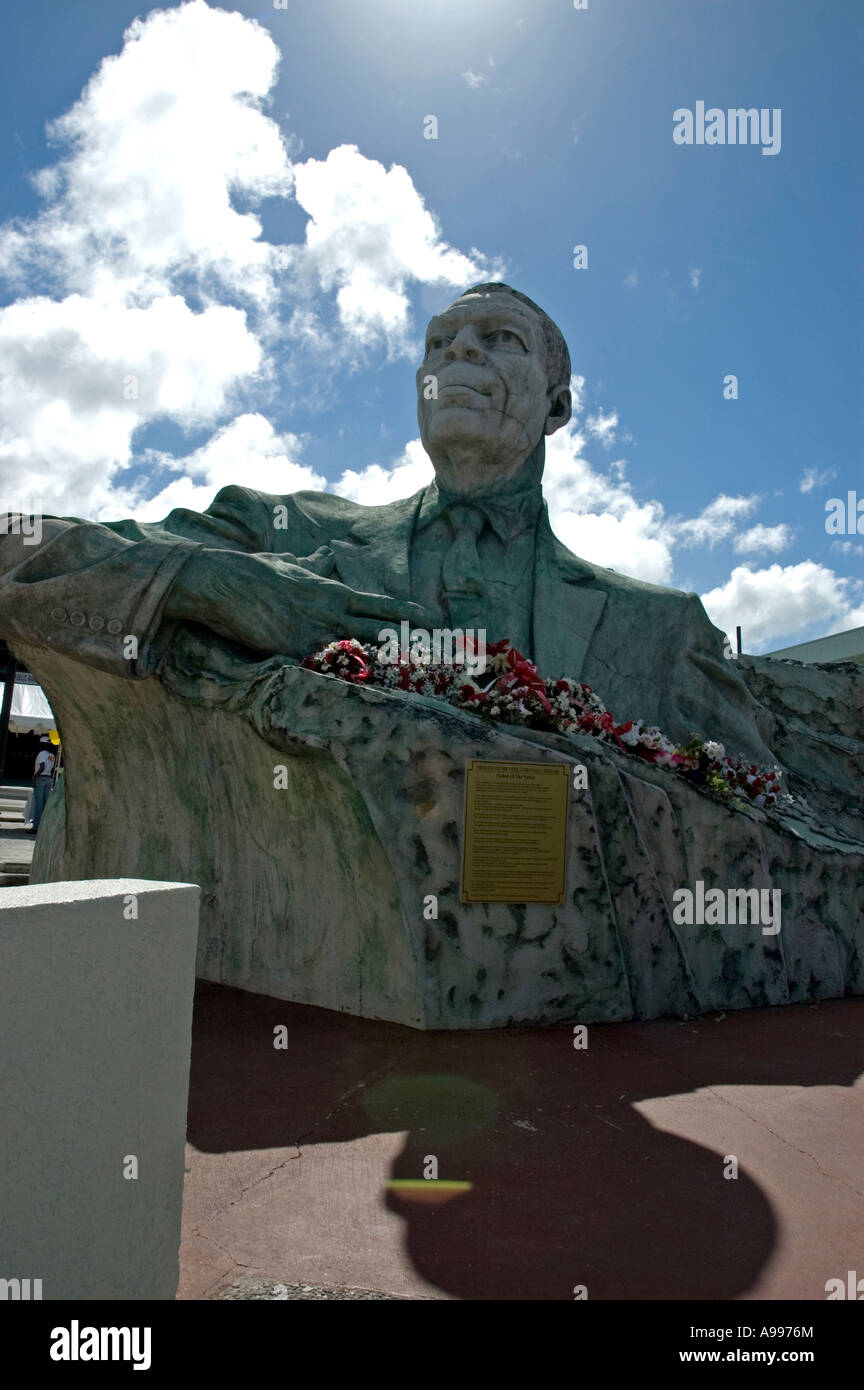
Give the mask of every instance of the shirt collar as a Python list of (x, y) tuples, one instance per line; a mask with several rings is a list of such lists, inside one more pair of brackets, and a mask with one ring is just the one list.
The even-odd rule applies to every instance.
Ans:
[(448, 493), (439, 487), (437, 481), (433, 481), (426, 489), (418, 511), (415, 525), (416, 531), (422, 531), (457, 504), (471, 506), (482, 512), (501, 542), (509, 541), (534, 525), (542, 505), (542, 487), (539, 482), (527, 481), (509, 491), (486, 495), (466, 497)]

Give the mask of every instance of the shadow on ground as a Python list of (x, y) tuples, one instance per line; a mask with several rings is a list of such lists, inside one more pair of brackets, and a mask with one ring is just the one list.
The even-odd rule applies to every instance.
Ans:
[[(188, 1139), (199, 1151), (218, 1152), (345, 1142), (375, 1132), (408, 1132), (391, 1179), (420, 1179), (435, 1156), (439, 1179), (469, 1181), (471, 1189), (456, 1196), (432, 1187), (383, 1189), (381, 1200), (404, 1219), (408, 1254), (419, 1274), (454, 1297), (470, 1300), (573, 1299), (576, 1285), (587, 1285), (591, 1299), (728, 1299), (746, 1292), (772, 1252), (777, 1230), (770, 1205), (741, 1162), (738, 1180), (725, 1180), (721, 1154), (652, 1127), (633, 1102), (722, 1085), (851, 1085), (864, 1068), (864, 1043), (859, 1000), (739, 1012), (725, 1018), (591, 1026), (586, 1050), (576, 1050), (568, 1027), (479, 1033), (422, 1033), (199, 982), (194, 1020)], [(274, 1048), (274, 1029), (287, 1026), (287, 1049)]]

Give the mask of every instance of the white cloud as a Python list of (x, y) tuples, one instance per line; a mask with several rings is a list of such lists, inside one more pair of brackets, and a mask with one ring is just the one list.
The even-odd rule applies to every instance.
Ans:
[(110, 498), (111, 477), (130, 462), (133, 431), (144, 422), (167, 416), (185, 425), (205, 425), (219, 418), (237, 381), (259, 370), (260, 344), (247, 329), (243, 312), (228, 306), (212, 306), (196, 315), (179, 296), (163, 296), (140, 308), (73, 295), (57, 302), (43, 297), (20, 300), (0, 311), (0, 470), (4, 494), (40, 496), (51, 511), (90, 513)]
[(471, 89), (475, 90), (488, 82), (488, 75), (480, 74), (467, 70), (461, 74), (466, 83)]
[(854, 630), (860, 627), (864, 627), (864, 601), (853, 608), (846, 608), (839, 617), (832, 620), (828, 627), (825, 635)]
[(857, 606), (862, 595), (862, 584), (838, 576), (824, 565), (808, 560), (794, 565), (782, 566), (776, 563), (757, 571), (747, 566), (736, 567), (726, 583), (702, 595), (702, 601), (712, 621), (726, 633), (734, 633), (736, 625), (742, 625), (746, 650), (761, 651), (770, 646), (792, 645), (802, 630), (819, 623), (821, 631), (815, 635), (852, 628), (864, 622), (864, 605)]
[(572, 375), (570, 381), (570, 387), (573, 415), (577, 414), (584, 408), (586, 378), (581, 375)]
[(702, 273), (702, 269), (698, 267), (695, 267), (690, 270), (689, 279), (690, 287), (695, 290), (699, 290), (701, 285)]
[[(232, 197), (258, 198), (291, 191), (291, 171), (277, 126), (258, 109), (274, 78), (279, 53), (266, 31), (240, 17), (193, 2), (131, 24), (121, 54), (106, 58), (71, 110), (51, 130), (67, 152), (36, 180), (49, 205), (30, 222), (14, 221), (0, 230), (0, 267), (14, 285), (40, 289), (0, 310), (1, 401), (0, 482), (4, 494), (27, 487), (55, 510), (92, 514), (109, 504), (118, 472), (131, 462), (134, 431), (162, 417), (184, 426), (215, 424), (229, 410), (237, 387), (265, 375), (260, 339), (242, 308), (221, 302), (229, 291), (266, 314), (275, 298), (271, 247), (261, 241), (259, 219), (232, 207)], [(198, 291), (194, 306), (186, 299), (192, 286)]]
[[(0, 271), (22, 298), (0, 311), (0, 496), (42, 497), (53, 512), (117, 514), (127, 497), (122, 471), (135, 461), (135, 432), (155, 421), (217, 428), (216, 449), (232, 413), (246, 422), (274, 375), (277, 346), (281, 373), (299, 375), (292, 351), (315, 364), (307, 404), (321, 385), (323, 360), (357, 362), (358, 350), (383, 340), (391, 354), (410, 350), (409, 284), (460, 285), (498, 270), (477, 254), (465, 255), (445, 243), (405, 169), (384, 167), (347, 146), (293, 168), (278, 125), (263, 110), (280, 58), (270, 34), (253, 20), (192, 0), (132, 22), (120, 53), (106, 58), (75, 104), (52, 128), (59, 160), (35, 178), (46, 207), (36, 216), (0, 227)], [(251, 209), (265, 197), (288, 198), (296, 186), (299, 200), (311, 217), (302, 245), (277, 247), (263, 240), (261, 221)], [(191, 454), (187, 461), (196, 497), (204, 486)]]
[(836, 470), (829, 470), (821, 471), (815, 468), (806, 468), (803, 473), (799, 485), (799, 490), (806, 494), (811, 492), (815, 489), (823, 487), (826, 483), (836, 477)]
[(259, 109), (274, 79), (279, 52), (266, 30), (235, 13), (210, 8), (198, 0), (133, 21), (120, 54), (106, 58), (71, 110), (53, 124), (51, 133), (69, 152), (36, 181), (51, 205), (29, 224), (13, 223), (0, 235), (0, 268), (15, 273), (36, 270), (68, 288), (103, 298), (167, 293), (178, 270), (229, 286), (237, 292), (263, 301), (272, 292), (271, 249), (260, 240), (261, 224), (253, 214), (232, 207), (232, 194), (257, 199), (291, 192), (291, 169), (278, 127)]
[(588, 434), (602, 443), (605, 448), (610, 449), (615, 440), (619, 421), (618, 412), (613, 410), (605, 415), (601, 409), (596, 414), (587, 417), (585, 421), (585, 428)]
[(683, 545), (713, 548), (720, 542), (732, 536), (739, 520), (750, 513), (757, 505), (760, 499), (757, 494), (746, 497), (720, 494), (696, 517), (678, 522), (676, 526), (678, 537)]
[(629, 483), (623, 480), (623, 463), (613, 464), (609, 475), (597, 471), (583, 456), (585, 440), (573, 421), (547, 439), (544, 490), (549, 507), (550, 521), (557, 536), (575, 553), (592, 562), (652, 583), (668, 583), (672, 577), (674, 532), (666, 519), (662, 505), (657, 501), (640, 502), (634, 497)]
[(294, 456), (301, 448), (301, 441), (293, 434), (279, 435), (262, 415), (249, 413), (238, 417), (214, 434), (203, 446), (184, 458), (177, 459), (151, 450), (150, 460), (157, 474), (181, 473), (145, 502), (135, 488), (129, 488), (117, 496), (111, 507), (104, 508), (100, 519), (109, 520), (116, 515), (116, 502), (121, 501), (125, 513), (142, 521), (160, 520), (174, 507), (205, 510), (222, 487), (238, 483), (260, 491), (280, 494), (307, 489), (324, 490), (326, 480), (309, 468), (296, 462)]
[(629, 288), (636, 288), (639, 284), (639, 274), (634, 270), (628, 273), (622, 282), (623, 286)]
[(791, 527), (783, 523), (770, 527), (758, 524), (736, 536), (734, 542), (734, 549), (737, 553), (758, 552), (776, 553), (788, 547), (792, 540), (794, 533)]
[(340, 326), (355, 344), (370, 346), (383, 339), (391, 356), (411, 353), (408, 282), (460, 286), (499, 271), (477, 253), (467, 256), (441, 241), (436, 223), (404, 167), (394, 165), (388, 170), (378, 161), (364, 157), (354, 146), (344, 145), (332, 150), (324, 161), (311, 159), (295, 167), (297, 201), (310, 215), (304, 247), (296, 249), (292, 264), (301, 275), (313, 276), (316, 287), (326, 292), (335, 290)]
[(433, 475), (433, 467), (418, 438), (407, 443), (404, 452), (389, 469), (375, 463), (359, 471), (346, 470), (331, 490), (340, 495), (366, 505), (379, 505), (409, 497), (431, 482)]

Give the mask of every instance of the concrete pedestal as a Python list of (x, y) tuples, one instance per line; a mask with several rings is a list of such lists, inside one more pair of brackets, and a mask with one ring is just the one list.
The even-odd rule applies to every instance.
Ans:
[(3, 1139), (0, 1169), (0, 1280), (7, 1279), (6, 1297), (40, 1296), (44, 1299), (173, 1299), (177, 1283), (199, 890), (195, 885), (118, 879), (33, 885), (0, 891), (0, 1038)]

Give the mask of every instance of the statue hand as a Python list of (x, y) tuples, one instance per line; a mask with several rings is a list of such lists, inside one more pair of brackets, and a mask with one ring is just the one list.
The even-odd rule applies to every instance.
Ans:
[(375, 642), (382, 627), (397, 625), (404, 618), (416, 626), (428, 626), (428, 615), (415, 603), (382, 595), (359, 592), (335, 580), (319, 576), (299, 565), (276, 556), (250, 555), (242, 552), (204, 549), (196, 553), (177, 575), (167, 600), (166, 617), (199, 623), (228, 639), (267, 655), (281, 654), (301, 659), (328, 641), (351, 635), (365, 642)]

